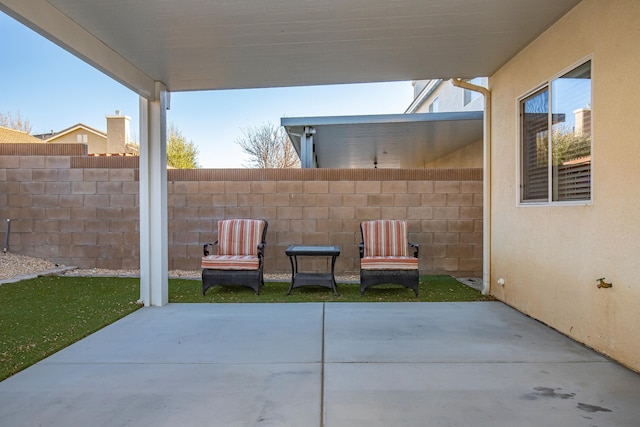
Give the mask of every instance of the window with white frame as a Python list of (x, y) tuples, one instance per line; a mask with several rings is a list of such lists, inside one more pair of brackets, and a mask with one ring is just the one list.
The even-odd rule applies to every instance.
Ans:
[(520, 199), (521, 203), (547, 203), (591, 200), (591, 61), (587, 61), (576, 68), (550, 81), (533, 93), (520, 100), (521, 137), (520, 148), (521, 166)]

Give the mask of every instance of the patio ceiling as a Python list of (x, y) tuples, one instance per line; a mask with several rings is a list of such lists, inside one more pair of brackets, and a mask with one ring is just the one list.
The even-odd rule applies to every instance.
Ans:
[(456, 113), (436, 113), (333, 117), (291, 118), (282, 118), (281, 123), (289, 135), (299, 155), (301, 154), (301, 137), (308, 126), (314, 129), (313, 146), (317, 167), (326, 168), (422, 168), (431, 162), (476, 141), (481, 140), (483, 135), (483, 112), (458, 112)]
[(435, 78), (489, 76), (534, 38), (581, 0), (399, 0), (391, 1), (353, 0), (193, 0), (167, 1), (133, 0), (0, 0), (0, 9), (147, 98), (154, 97), (154, 81), (162, 82), (169, 91), (181, 91), (411, 80)]

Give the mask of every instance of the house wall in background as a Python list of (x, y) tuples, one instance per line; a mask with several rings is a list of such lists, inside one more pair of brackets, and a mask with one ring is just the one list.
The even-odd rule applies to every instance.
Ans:
[[(438, 106), (432, 110), (435, 112), (484, 111), (484, 98), (480, 93), (460, 88), (453, 85), (450, 80), (435, 79), (414, 81), (414, 100), (407, 110), (408, 113), (429, 113), (434, 105), (435, 100)], [(480, 139), (446, 156), (440, 158), (426, 165), (427, 168), (484, 168), (484, 152), (483, 141)], [(469, 80), (474, 84), (486, 87), (488, 80), (485, 76)]]
[(87, 144), (89, 154), (96, 153), (102, 153), (107, 152), (107, 140), (104, 136), (88, 131), (83, 128), (78, 128), (63, 136), (56, 139), (49, 143), (82, 143)]
[(477, 141), (467, 145), (452, 153), (426, 165), (427, 168), (444, 168), (456, 166), (456, 167), (475, 168), (483, 168), (483, 155), (484, 149), (482, 140)]
[(119, 110), (116, 110), (115, 115), (106, 115), (107, 125), (107, 134), (106, 149), (102, 151), (94, 151), (94, 153), (123, 153), (127, 151), (127, 144), (129, 143), (130, 125), (131, 117), (121, 114)]

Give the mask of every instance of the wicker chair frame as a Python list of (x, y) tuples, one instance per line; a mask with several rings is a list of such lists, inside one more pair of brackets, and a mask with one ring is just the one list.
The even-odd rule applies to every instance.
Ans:
[[(222, 286), (233, 285), (249, 287), (254, 290), (256, 295), (259, 295), (260, 287), (264, 286), (264, 277), (263, 273), (264, 265), (264, 252), (266, 244), (266, 236), (268, 225), (267, 220), (262, 220), (264, 224), (261, 238), (261, 242), (258, 246), (259, 267), (255, 270), (212, 269), (208, 268), (202, 270), (202, 295), (204, 296), (209, 288), (216, 286)], [(212, 248), (218, 244), (218, 241), (211, 243), (207, 243), (203, 245), (203, 252), (204, 256), (209, 255)]]
[[(413, 290), (417, 298), (419, 295), (419, 270), (416, 269), (412, 270), (388, 269), (389, 270), (368, 270), (360, 268), (360, 295), (362, 296), (369, 287), (382, 284), (398, 284)], [(359, 245), (359, 249), (360, 259), (364, 258), (364, 235), (361, 223), (360, 228), (362, 241)], [(410, 243), (408, 245), (414, 249), (413, 256), (419, 258), (419, 245)]]

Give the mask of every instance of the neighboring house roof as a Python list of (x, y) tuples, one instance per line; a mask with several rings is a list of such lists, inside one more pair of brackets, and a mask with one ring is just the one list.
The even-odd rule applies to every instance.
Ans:
[(36, 137), (44, 140), (47, 142), (51, 142), (64, 136), (75, 131), (80, 129), (89, 132), (106, 139), (107, 135), (106, 133), (95, 129), (80, 123), (72, 126), (59, 132), (54, 132), (47, 134), (36, 135)]
[(43, 141), (23, 131), (20, 131), (0, 126), (0, 143), (43, 143)]

